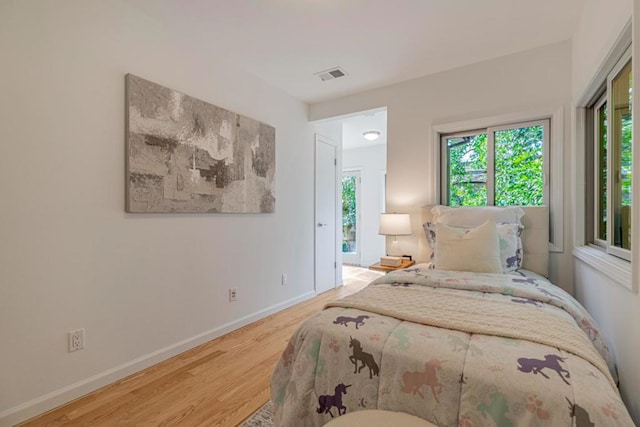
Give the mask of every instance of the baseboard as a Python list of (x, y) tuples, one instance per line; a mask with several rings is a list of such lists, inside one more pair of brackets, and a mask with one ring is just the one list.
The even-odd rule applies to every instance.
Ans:
[(311, 298), (316, 295), (313, 290), (304, 294), (246, 316), (156, 351), (95, 375), (6, 410), (0, 413), (0, 427), (9, 427), (55, 408), (144, 369), (244, 326)]

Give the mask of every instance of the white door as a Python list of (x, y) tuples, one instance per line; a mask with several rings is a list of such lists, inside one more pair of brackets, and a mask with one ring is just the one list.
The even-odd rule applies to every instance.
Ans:
[(359, 170), (342, 171), (342, 238), (341, 244), (342, 250), (342, 259), (343, 263), (361, 266), (361, 250), (360, 252), (361, 232), (361, 200), (360, 195), (361, 179)]
[(317, 134), (316, 139), (315, 174), (315, 284), (316, 294), (335, 288), (336, 284), (336, 146)]

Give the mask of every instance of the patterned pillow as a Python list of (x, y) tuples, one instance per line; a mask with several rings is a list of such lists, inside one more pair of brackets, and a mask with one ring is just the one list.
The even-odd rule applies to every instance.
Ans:
[[(521, 234), (524, 227), (520, 224), (508, 223), (501, 223), (497, 225), (500, 248), (500, 255), (503, 272), (506, 273), (516, 271), (522, 267), (523, 257)], [(431, 257), (431, 262), (435, 264), (436, 232), (436, 223), (426, 222), (423, 227), (427, 240), (432, 250)], [(460, 229), (461, 233), (471, 227), (454, 227)]]

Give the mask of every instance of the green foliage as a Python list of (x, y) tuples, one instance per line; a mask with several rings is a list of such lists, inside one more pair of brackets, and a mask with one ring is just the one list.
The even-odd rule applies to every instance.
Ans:
[(614, 105), (615, 108), (622, 108), (622, 111), (619, 110), (614, 113), (617, 122), (614, 126), (620, 126), (621, 135), (620, 148), (620, 180), (621, 200), (617, 201), (623, 206), (631, 206), (632, 157), (632, 79), (631, 64), (628, 64), (617, 78), (613, 81), (614, 93), (618, 85), (623, 85), (628, 99), (615, 100)]
[(622, 135), (620, 153), (621, 160), (620, 171), (621, 178), (620, 182), (621, 188), (621, 198), (620, 202), (622, 206), (631, 206), (632, 176), (632, 125), (631, 112), (624, 114), (621, 119)]
[(631, 249), (630, 235), (631, 231), (630, 210), (632, 198), (632, 76), (631, 63), (629, 62), (612, 81), (611, 90), (612, 105), (611, 130), (611, 155), (613, 159), (613, 169), (608, 170), (613, 182), (612, 201), (614, 213), (613, 219), (613, 237), (613, 245), (627, 249)]
[(531, 126), (531, 127), (512, 129), (495, 132), (495, 205), (500, 206), (520, 205), (527, 206), (543, 205), (543, 126)]
[(598, 115), (599, 127), (598, 135), (599, 135), (598, 147), (599, 165), (599, 173), (597, 195), (598, 193), (598, 238), (602, 240), (607, 240), (607, 157), (608, 153), (607, 134), (608, 121), (607, 118), (607, 103), (605, 102), (600, 108)]
[[(494, 135), (495, 156), (494, 160), (495, 206), (519, 205), (543, 205), (543, 126), (531, 126), (527, 127), (497, 131)], [(490, 154), (487, 148), (487, 134), (480, 134), (468, 137), (448, 139), (449, 171), (449, 205), (454, 206), (481, 206), (487, 204), (487, 158)]]
[(356, 223), (356, 177), (354, 176), (342, 177), (342, 210), (343, 226), (354, 226)]
[(448, 140), (449, 150), (449, 206), (481, 206), (487, 204), (487, 190), (486, 186), (487, 170), (487, 134), (481, 134), (468, 137), (456, 138)]
[(342, 250), (344, 253), (353, 252), (352, 248), (355, 244), (351, 236), (351, 231), (355, 230), (357, 217), (356, 204), (356, 176), (348, 176), (342, 178), (342, 217), (343, 235)]

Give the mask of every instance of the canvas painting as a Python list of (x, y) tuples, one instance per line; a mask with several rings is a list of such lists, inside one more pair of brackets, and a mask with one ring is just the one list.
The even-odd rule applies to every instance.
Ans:
[(171, 212), (212, 213), (271, 213), (275, 211), (275, 128), (133, 75), (129, 73), (126, 77), (127, 143), (127, 211), (139, 213), (167, 213)]

